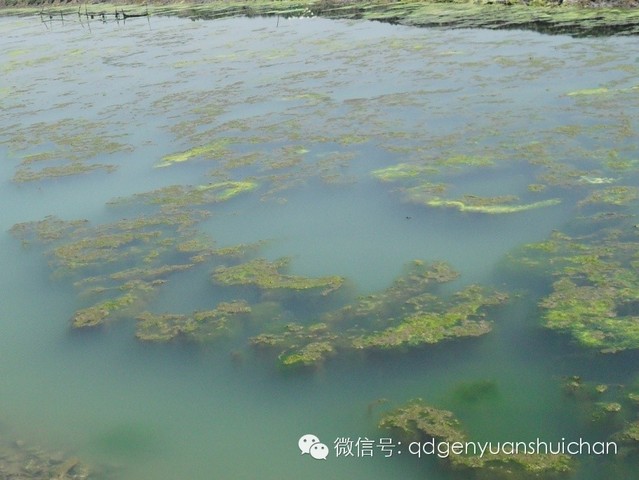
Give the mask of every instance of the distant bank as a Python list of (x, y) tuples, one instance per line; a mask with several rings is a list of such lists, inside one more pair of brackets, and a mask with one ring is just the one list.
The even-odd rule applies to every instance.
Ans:
[(198, 19), (210, 19), (233, 16), (271, 16), (290, 17), (313, 16), (341, 19), (364, 19), (411, 26), (424, 27), (511, 29), (525, 29), (551, 34), (563, 34), (578, 36), (639, 35), (639, 0), (509, 0), (445, 1), (343, 0), (231, 0), (208, 1), (186, 0), (114, 1), (107, 3), (97, 1), (61, 0), (0, 0), (0, 14), (30, 14), (34, 13), (71, 15), (81, 13), (93, 14), (123, 12), (132, 17), (145, 11), (152, 15), (173, 15)]

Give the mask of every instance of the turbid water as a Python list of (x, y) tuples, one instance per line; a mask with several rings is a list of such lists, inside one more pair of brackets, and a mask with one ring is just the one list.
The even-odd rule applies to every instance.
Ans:
[[(0, 102), (1, 203), (0, 420), (2, 431), (51, 450), (69, 451), (90, 465), (105, 465), (119, 479), (200, 479), (453, 478), (433, 458), (390, 457), (313, 459), (299, 453), (298, 437), (312, 432), (331, 448), (338, 437), (379, 439), (391, 435), (377, 428), (380, 414), (417, 397), (457, 414), (472, 438), (519, 441), (566, 438), (608, 439), (610, 428), (596, 424), (562, 388), (565, 376), (580, 375), (588, 382), (633, 385), (639, 361), (633, 352), (604, 356), (573, 344), (568, 336), (542, 329), (537, 302), (551, 284), (508, 267), (507, 255), (523, 244), (542, 241), (589, 211), (584, 198), (611, 185), (636, 186), (639, 49), (634, 38), (577, 39), (531, 33), (408, 28), (382, 24), (316, 19), (236, 18), (202, 21), (155, 17), (105, 23), (71, 20), (42, 23), (40, 17), (0, 18)], [(338, 355), (313, 368), (289, 371), (277, 365), (277, 355), (261, 355), (247, 345), (263, 328), (252, 322), (229, 338), (203, 344), (186, 342), (144, 343), (135, 338), (135, 311), (95, 329), (76, 331), (69, 326), (74, 312), (92, 303), (72, 282), (111, 271), (108, 262), (70, 277), (57, 275), (50, 245), (9, 235), (12, 225), (54, 215), (66, 220), (86, 219), (93, 225), (109, 224), (147, 212), (139, 196), (120, 206), (108, 202), (170, 185), (201, 185), (248, 179), (257, 186), (227, 200), (195, 207), (212, 213), (194, 227), (196, 236), (209, 235), (219, 247), (261, 242), (247, 257), (290, 258), (288, 273), (308, 277), (338, 275), (346, 279), (345, 293), (320, 297), (286, 297), (270, 332), (291, 318), (303, 324), (356, 298), (386, 289), (410, 260), (447, 261), (460, 275), (441, 296), (473, 283), (510, 292), (509, 304), (488, 314), (495, 327), (487, 335), (389, 352)], [(187, 314), (240, 297), (270, 313), (280, 296), (251, 289), (213, 286), (211, 271), (228, 260), (210, 260), (173, 275), (141, 310)], [(595, 480), (607, 467), (618, 480), (634, 467), (634, 461), (582, 457), (574, 478)], [(436, 205), (441, 199), (471, 205), (480, 196), (490, 205), (542, 205), (509, 213), (460, 211), (460, 204)], [(437, 170), (396, 179), (384, 178), (384, 169), (400, 164)], [(636, 215), (638, 204), (633, 200), (605, 203), (601, 211)], [(411, 196), (421, 174), (447, 187)], [(491, 386), (485, 396), (468, 393), (478, 381)], [(140, 241), (148, 265), (155, 258)], [(185, 154), (182, 162), (169, 162), (175, 153)], [(128, 268), (141, 265), (134, 253)]]

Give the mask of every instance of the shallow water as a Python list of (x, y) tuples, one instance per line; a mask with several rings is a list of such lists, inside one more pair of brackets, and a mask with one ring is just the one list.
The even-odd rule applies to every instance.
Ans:
[[(612, 38), (583, 39), (527, 33), (407, 28), (375, 23), (306, 19), (234, 18), (200, 22), (159, 17), (117, 23), (40, 22), (39, 17), (0, 18), (2, 85), (0, 91), (1, 220), (0, 385), (0, 423), (26, 440), (73, 453), (91, 463), (112, 465), (120, 479), (291, 478), (451, 478), (435, 461), (410, 457), (332, 458), (320, 463), (299, 454), (297, 438), (310, 431), (330, 446), (336, 437), (384, 437), (376, 426), (380, 412), (417, 397), (455, 412), (473, 437), (516, 440), (592, 435), (561, 390), (562, 375), (588, 375), (593, 382), (632, 383), (639, 361), (636, 355), (602, 358), (579, 349), (562, 337), (539, 328), (536, 284), (493, 316), (496, 328), (488, 335), (394, 354), (336, 357), (312, 372), (284, 372), (245, 347), (248, 333), (207, 346), (142, 344), (134, 339), (134, 321), (118, 321), (96, 331), (71, 332), (68, 319), (84, 304), (68, 279), (55, 279), (40, 245), (23, 246), (7, 232), (13, 224), (54, 215), (101, 224), (137, 214), (136, 207), (108, 207), (108, 201), (172, 184), (194, 185), (228, 179), (256, 178), (259, 189), (209, 207), (213, 215), (196, 227), (222, 246), (263, 241), (259, 257), (291, 257), (290, 272), (305, 276), (343, 275), (354, 295), (384, 290), (412, 259), (448, 261), (462, 276), (450, 288), (477, 282), (508, 290), (521, 289), (500, 268), (505, 255), (521, 244), (540, 241), (582, 212), (577, 204), (594, 186), (550, 187), (539, 195), (527, 190), (546, 172), (538, 160), (565, 164), (593, 177), (623, 177), (623, 185), (637, 185), (636, 167), (620, 172), (606, 170), (605, 158), (636, 159), (639, 51), (634, 39)], [(377, 181), (370, 172), (402, 162), (425, 162), (457, 155), (492, 158), (494, 165), (479, 168), (453, 167), (439, 176), (449, 187), (446, 197), (516, 195), (525, 203), (560, 197), (562, 204), (500, 216), (406, 203), (396, 184)], [(211, 286), (209, 264), (176, 274), (147, 309), (185, 313), (213, 306), (227, 295)], [(54, 151), (46, 166), (58, 165), (74, 154), (82, 164), (113, 164), (118, 169), (19, 183), (13, 179), (25, 155)], [(164, 156), (225, 139), (225, 148), (212, 159), (199, 158), (157, 169)], [(468, 405), (455, 396), (456, 387), (478, 380), (492, 380), (497, 386), (497, 397)], [(595, 479), (603, 462), (584, 458), (576, 478)], [(368, 405), (381, 397), (391, 402), (369, 412)], [(606, 95), (569, 93), (605, 87)], [(242, 362), (230, 361), (230, 352), (242, 350)], [(312, 318), (313, 304), (297, 308)], [(117, 145), (104, 146), (97, 139), (113, 140)], [(90, 140), (87, 144), (73, 137), (76, 132)]]

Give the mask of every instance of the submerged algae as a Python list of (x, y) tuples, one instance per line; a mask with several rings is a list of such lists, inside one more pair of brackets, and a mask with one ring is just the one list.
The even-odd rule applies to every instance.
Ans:
[(86, 308), (78, 310), (72, 317), (71, 324), (74, 328), (80, 328), (95, 327), (101, 325), (115, 313), (127, 308), (134, 304), (138, 299), (137, 295), (129, 292), (113, 299), (107, 300)]
[(387, 325), (389, 321), (402, 314), (407, 306), (415, 303), (415, 299), (419, 299), (420, 303), (431, 301), (435, 304), (437, 300), (435, 296), (428, 294), (439, 284), (449, 282), (457, 278), (459, 274), (448, 264), (444, 262), (436, 262), (430, 263), (420, 260), (413, 260), (406, 265), (401, 275), (393, 282), (391, 286), (381, 292), (360, 297), (357, 301), (348, 305), (337, 311), (326, 314), (323, 319), (329, 324), (350, 325), (366, 321), (374, 325)]
[(210, 341), (230, 334), (233, 328), (231, 322), (239, 320), (245, 315), (250, 313), (251, 309), (245, 301), (236, 301), (234, 302), (223, 302), (219, 304), (212, 310), (192, 312), (191, 316), (175, 314), (155, 314), (148, 312), (141, 313), (137, 318), (137, 324), (136, 337), (141, 340), (151, 342), (165, 342), (180, 338), (201, 341)]
[(51, 122), (38, 122), (13, 129), (12, 134), (7, 140), (0, 139), (0, 143), (6, 144), (12, 153), (21, 157), (21, 161), (12, 180), (18, 183), (82, 174), (100, 170), (112, 173), (117, 167), (111, 164), (89, 163), (89, 160), (100, 156), (133, 150), (133, 146), (114, 140), (123, 135), (114, 135), (106, 125), (98, 122), (74, 118), (66, 118)]
[(489, 307), (505, 303), (509, 297), (505, 294), (500, 293), (488, 294), (480, 286), (474, 285), (454, 294), (452, 299), (440, 306), (427, 297), (428, 302), (422, 303), (420, 296), (410, 300), (411, 306), (414, 311), (401, 318), (399, 324), (388, 328), (382, 331), (364, 335), (353, 342), (355, 348), (362, 349), (376, 348), (387, 349), (403, 346), (415, 346), (423, 344), (431, 344), (452, 338), (480, 336), (488, 333), (491, 329), (491, 322), (485, 319), (485, 311)]
[(4, 433), (0, 438), (0, 478), (7, 479), (52, 480), (78, 479), (94, 480), (107, 478), (103, 467), (98, 469), (95, 465), (89, 465), (79, 458), (71, 455), (67, 452), (46, 451), (38, 445), (28, 444), (22, 440), (9, 438)]
[(327, 356), (357, 350), (390, 350), (436, 343), (448, 339), (482, 335), (491, 330), (491, 323), (484, 318), (488, 308), (505, 303), (508, 297), (501, 293), (490, 293), (478, 286), (467, 287), (448, 298), (435, 295), (434, 290), (438, 284), (455, 279), (459, 275), (443, 262), (430, 264), (417, 260), (407, 265), (404, 273), (388, 288), (380, 293), (363, 296), (355, 302), (340, 309), (326, 312), (320, 316), (320, 322), (307, 326), (297, 323), (290, 323), (278, 332), (261, 334), (251, 340), (252, 345), (277, 350), (282, 366), (311, 366), (323, 362)]
[(619, 311), (623, 305), (629, 303), (633, 304), (639, 301), (635, 292), (627, 290), (619, 284), (599, 284), (579, 286), (568, 278), (563, 278), (553, 283), (553, 292), (539, 303), (545, 311), (543, 318), (544, 325), (552, 329), (569, 332), (582, 346), (599, 349), (605, 352), (614, 352), (622, 350), (639, 348), (639, 313), (635, 315), (624, 315)]
[(339, 288), (344, 282), (344, 278), (336, 276), (315, 278), (287, 275), (279, 271), (287, 267), (289, 259), (283, 258), (271, 263), (265, 259), (257, 259), (231, 267), (219, 267), (213, 273), (213, 279), (216, 283), (224, 285), (254, 285), (263, 289), (282, 289), (299, 290), (322, 289), (322, 294), (325, 295)]
[(639, 349), (639, 275), (636, 270), (636, 260), (639, 256), (639, 247), (636, 230), (626, 217), (613, 216), (610, 221), (614, 223), (579, 237), (573, 237), (556, 232), (547, 241), (525, 246), (511, 259), (529, 271), (536, 271), (543, 280), (552, 281), (552, 291), (539, 302), (542, 312), (542, 324), (548, 328), (568, 333), (582, 346), (597, 349), (603, 352), (615, 352), (628, 349)]
[(445, 442), (465, 441), (467, 437), (461, 428), (461, 424), (452, 412), (435, 408), (424, 403), (421, 399), (417, 399), (384, 415), (379, 423), (379, 428), (392, 430), (400, 434), (403, 439), (419, 441), (426, 437)]
[[(379, 180), (385, 182), (399, 182), (401, 186), (399, 190), (407, 202), (431, 207), (454, 208), (462, 212), (492, 214), (501, 214), (516, 213), (561, 204), (561, 199), (553, 198), (525, 204), (515, 203), (520, 199), (514, 195), (506, 195), (491, 197), (484, 197), (476, 195), (465, 195), (460, 199), (447, 199), (440, 196), (446, 191), (448, 186), (444, 183), (437, 183), (434, 179), (447, 181), (450, 177), (466, 171), (465, 168), (478, 168), (495, 167), (495, 160), (489, 157), (462, 155), (458, 155), (441, 159), (435, 159), (425, 164), (414, 164), (402, 163), (373, 171), (372, 175)], [(544, 190), (544, 185), (535, 185), (531, 187), (536, 193)]]
[(185, 207), (209, 204), (221, 202), (229, 200), (242, 193), (251, 191), (257, 188), (258, 184), (251, 180), (245, 180), (243, 181), (226, 181), (195, 186), (173, 185), (161, 188), (153, 191), (137, 194), (127, 198), (112, 200), (110, 204), (144, 203), (152, 205), (157, 205), (173, 207)]
[(599, 190), (594, 191), (577, 204), (581, 206), (592, 204), (606, 204), (618, 206), (627, 205), (639, 199), (639, 188), (628, 186), (614, 186)]
[(177, 163), (182, 163), (197, 158), (202, 158), (215, 160), (219, 159), (228, 153), (228, 149), (227, 146), (231, 143), (230, 139), (222, 138), (214, 142), (189, 149), (185, 151), (169, 155), (164, 156), (161, 162), (156, 165), (157, 168), (167, 167)]
[[(523, 453), (515, 452), (515, 445), (511, 445), (513, 452), (501, 451), (495, 454), (482, 455), (474, 448), (472, 453), (462, 451), (469, 440), (459, 421), (452, 412), (435, 408), (418, 399), (411, 402), (384, 415), (379, 423), (379, 428), (392, 430), (406, 442), (415, 441), (434, 440), (437, 444), (444, 443), (448, 449), (448, 455), (439, 457), (453, 470), (457, 470), (471, 475), (475, 478), (495, 478), (513, 480), (541, 478), (547, 479), (561, 477), (571, 472), (574, 467), (574, 460), (566, 454)], [(458, 451), (452, 450), (451, 445), (460, 445)]]
[(69, 162), (61, 166), (55, 166), (45, 167), (38, 169), (34, 169), (26, 165), (20, 166), (16, 171), (13, 181), (17, 183), (21, 183), (71, 176), (85, 174), (101, 170), (107, 173), (112, 173), (118, 168), (114, 165), (104, 164), (89, 164), (81, 162)]
[(197, 262), (213, 257), (215, 251), (210, 242), (196, 242), (197, 236), (192, 227), (207, 216), (206, 212), (181, 209), (164, 209), (161, 212), (91, 227), (86, 221), (64, 221), (51, 216), (40, 221), (17, 224), (10, 231), (24, 242), (39, 240), (50, 245), (46, 253), (50, 260), (50, 265), (56, 277), (68, 276), (74, 279), (74, 284), (93, 304), (76, 311), (71, 320), (71, 326), (75, 328), (95, 327), (111, 319), (137, 315), (149, 300), (150, 294), (166, 283), (169, 276), (193, 268)]
[(632, 448), (635, 450), (639, 450), (639, 420), (638, 420), (631, 423), (624, 429), (615, 436), (615, 439)]
[(35, 241), (46, 243), (55, 241), (63, 238), (82, 227), (86, 227), (89, 222), (86, 220), (63, 220), (56, 216), (51, 215), (44, 218), (43, 220), (17, 223), (10, 230), (11, 234), (21, 239), (24, 245), (25, 244)]
[(295, 368), (316, 366), (320, 364), (329, 356), (336, 352), (336, 343), (340, 338), (338, 334), (331, 331), (325, 323), (318, 323), (307, 326), (292, 323), (285, 326), (280, 333), (264, 333), (252, 338), (250, 342), (254, 347), (271, 349), (275, 348), (281, 351), (277, 357), (282, 366)]
[(465, 404), (474, 404), (485, 400), (494, 399), (499, 396), (499, 390), (496, 382), (491, 380), (478, 380), (467, 383), (462, 383), (455, 388), (453, 392), (453, 398)]

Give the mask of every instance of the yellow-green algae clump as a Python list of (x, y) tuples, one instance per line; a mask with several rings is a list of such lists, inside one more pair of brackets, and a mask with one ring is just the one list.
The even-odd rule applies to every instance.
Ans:
[(421, 302), (422, 298), (415, 298), (410, 300), (410, 309), (415, 311), (406, 314), (396, 326), (391, 326), (384, 330), (363, 336), (354, 340), (354, 346), (359, 349), (372, 348), (388, 349), (400, 346), (414, 346), (422, 344), (432, 344), (451, 338), (479, 336), (488, 333), (492, 328), (491, 322), (486, 317), (486, 308), (502, 304), (508, 299), (508, 295), (501, 293), (486, 293), (485, 289), (477, 285), (473, 285), (455, 294), (449, 302), (444, 302), (440, 305), (427, 297), (425, 302)]
[(283, 258), (273, 262), (259, 258), (245, 263), (229, 267), (219, 267), (213, 273), (213, 278), (216, 283), (223, 285), (253, 285), (263, 289), (283, 289), (298, 290), (321, 289), (326, 294), (339, 288), (345, 280), (341, 277), (336, 276), (313, 278), (283, 274), (279, 271), (289, 266), (289, 259)]
[(141, 340), (152, 342), (165, 342), (175, 339), (181, 338), (189, 340), (206, 341), (229, 335), (234, 327), (233, 322), (237, 322), (251, 312), (250, 306), (244, 301), (237, 301), (233, 302), (221, 302), (213, 310), (199, 311), (194, 312), (190, 315), (174, 314), (154, 314), (147, 311), (137, 316), (137, 324), (136, 337)]
[(227, 201), (243, 193), (252, 191), (258, 187), (258, 183), (252, 180), (232, 181), (226, 181), (193, 186), (191, 185), (172, 185), (151, 191), (133, 195), (132, 197), (115, 199), (109, 203), (117, 205), (120, 204), (141, 203), (171, 207), (185, 207), (210, 204)]
[(274, 348), (281, 350), (278, 358), (281, 365), (285, 367), (308, 367), (317, 365), (336, 352), (336, 343), (339, 339), (339, 335), (331, 331), (325, 323), (318, 323), (307, 326), (292, 323), (285, 326), (284, 330), (278, 334), (263, 333), (251, 339), (251, 344), (256, 347), (273, 349)]
[(4, 140), (0, 139), (0, 143), (6, 145), (11, 153), (20, 157), (21, 161), (16, 170), (13, 181), (19, 183), (29, 182), (88, 173), (100, 170), (111, 173), (117, 169), (116, 165), (100, 163), (91, 163), (90, 160), (112, 154), (132, 151), (134, 147), (116, 140), (128, 134), (114, 134), (109, 124), (76, 118), (64, 118), (55, 121), (34, 123), (12, 128), (11, 136)]
[(180, 152), (164, 156), (161, 162), (156, 165), (157, 168), (167, 167), (177, 163), (182, 163), (197, 158), (214, 159), (218, 159), (228, 153), (228, 147), (230, 140), (226, 138), (222, 138), (208, 144), (202, 145)]
[(345, 325), (359, 324), (364, 321), (368, 321), (371, 326), (384, 326), (405, 314), (407, 307), (412, 309), (416, 301), (422, 304), (427, 301), (437, 301), (433, 293), (439, 284), (450, 282), (458, 278), (460, 274), (447, 263), (443, 262), (427, 262), (420, 260), (413, 260), (406, 265), (401, 275), (386, 289), (380, 292), (363, 296), (337, 311), (328, 313), (325, 317), (327, 322), (334, 324)]
[(354, 302), (339, 309), (320, 314), (319, 321), (306, 325), (298, 322), (289, 324), (272, 332), (260, 334), (251, 339), (252, 345), (258, 348), (276, 350), (281, 366), (316, 366), (330, 356), (351, 351), (372, 349), (383, 350), (399, 349), (435, 343), (448, 339), (482, 335), (491, 330), (491, 321), (485, 317), (488, 309), (504, 303), (508, 298), (504, 293), (492, 292), (478, 286), (470, 286), (449, 297), (436, 295), (436, 285), (456, 279), (458, 274), (443, 262), (429, 263), (416, 260), (407, 265), (403, 274), (387, 289), (379, 293), (363, 296)]
[[(466, 155), (459, 155), (450, 157), (432, 159), (420, 164), (401, 163), (381, 169), (374, 170), (372, 174), (375, 178), (383, 182), (395, 182), (400, 184), (399, 190), (405, 201), (426, 206), (440, 208), (453, 208), (463, 212), (489, 214), (503, 214), (516, 213), (561, 204), (561, 199), (554, 198), (527, 203), (519, 203), (519, 198), (514, 195), (507, 195), (488, 197), (468, 194), (459, 199), (444, 198), (440, 196), (448, 190), (448, 185), (438, 180), (448, 180), (453, 176), (470, 169), (492, 167), (496, 164), (493, 159), (482, 156), (475, 157)], [(536, 186), (533, 191), (540, 192), (544, 189)]]
[(608, 219), (605, 224), (593, 232), (572, 237), (568, 235), (556, 232), (546, 241), (524, 246), (511, 256), (512, 261), (552, 283), (552, 291), (539, 302), (542, 311), (542, 323), (548, 328), (569, 334), (582, 346), (606, 352), (614, 352), (630, 349), (639, 349), (639, 275), (637, 269), (639, 265), (639, 229), (628, 221), (628, 217), (613, 215), (605, 216), (602, 221)]
[(429, 206), (450, 208), (454, 208), (462, 212), (491, 214), (499, 214), (516, 213), (561, 204), (561, 199), (551, 199), (525, 204), (512, 204), (517, 198), (512, 196), (504, 197), (488, 197), (464, 196), (462, 200), (446, 200), (438, 198), (434, 198), (425, 202)]
[(191, 268), (195, 265), (186, 258), (180, 263), (169, 263), (169, 258), (175, 259), (175, 236), (191, 235), (185, 231), (202, 218), (199, 212), (166, 212), (92, 227), (85, 222), (66, 222), (51, 216), (42, 221), (17, 224), (12, 229), (14, 234), (29, 242), (40, 239), (54, 244), (47, 252), (55, 277), (71, 277), (83, 300), (92, 299), (93, 304), (76, 311), (71, 320), (73, 328), (95, 327), (102, 324), (108, 319), (128, 313), (134, 314), (150, 299), (150, 294), (165, 283), (170, 275)]
[[(202, 262), (220, 257), (224, 253), (215, 248), (212, 240), (197, 234), (193, 227), (208, 216), (209, 212), (191, 209), (193, 205), (225, 201), (242, 192), (255, 188), (254, 182), (228, 182), (207, 185), (203, 188), (189, 187), (168, 188), (140, 195), (152, 205), (159, 205), (155, 212), (92, 227), (87, 221), (67, 221), (51, 216), (39, 221), (15, 224), (11, 231), (26, 245), (36, 242), (49, 244), (46, 253), (55, 278), (70, 277), (79, 292), (79, 297), (86, 306), (77, 310), (70, 319), (73, 328), (95, 327), (104, 324), (107, 320), (124, 317), (135, 317), (149, 301), (153, 293), (166, 284), (170, 276), (187, 270)], [(119, 199), (113, 202), (120, 205), (129, 203), (130, 199)], [(248, 251), (245, 245), (238, 252)]]

